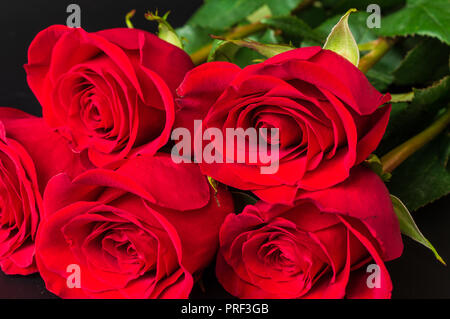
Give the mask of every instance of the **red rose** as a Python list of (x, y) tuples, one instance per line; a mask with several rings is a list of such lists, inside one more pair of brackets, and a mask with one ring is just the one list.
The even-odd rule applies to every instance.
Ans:
[(43, 119), (35, 117), (15, 109), (7, 108), (0, 108), (0, 268), (7, 274), (15, 274), (26, 275), (37, 271), (34, 258), (35, 254), (35, 247), (34, 242), (42, 212), (42, 195), (49, 178), (63, 171), (72, 177), (84, 170), (79, 157), (71, 151), (66, 141), (60, 136), (47, 127)]
[(29, 85), (42, 105), (44, 118), (52, 128), (56, 128), (71, 141), (75, 150), (79, 151), (88, 150), (90, 160), (97, 166), (102, 166), (137, 153), (146, 154), (154, 154), (168, 141), (174, 120), (174, 103), (173, 98), (176, 88), (181, 82), (185, 73), (194, 66), (188, 55), (182, 50), (145, 31), (133, 29), (111, 29), (90, 34), (79, 28), (70, 28), (63, 26), (52, 26), (38, 34), (29, 48), (27, 71)]
[[(202, 128), (219, 128), (225, 137), (227, 128), (279, 128), (279, 139), (273, 143), (279, 144), (279, 170), (273, 174), (261, 174), (260, 167), (268, 164), (250, 163), (246, 157), (245, 163), (200, 163), (202, 172), (225, 184), (241, 189), (253, 191), (259, 198), (269, 202), (292, 203), (299, 189), (306, 190), (317, 190), (327, 188), (345, 180), (349, 175), (350, 169), (363, 161), (376, 148), (384, 133), (389, 118), (390, 106), (379, 108), (391, 98), (388, 94), (384, 96), (375, 89), (358, 69), (344, 58), (330, 51), (315, 47), (309, 47), (292, 50), (269, 59), (262, 63), (249, 66), (242, 70), (234, 64), (223, 62), (206, 63), (190, 71), (178, 89), (179, 105), (175, 126), (189, 128), (192, 132), (194, 119), (203, 119)], [(237, 148), (246, 149), (247, 155), (256, 151), (238, 143)]]
[[(196, 164), (175, 164), (167, 153), (153, 156), (139, 156), (128, 161), (116, 171), (96, 169), (84, 173), (71, 182), (65, 175), (55, 176), (49, 183), (44, 196), (46, 217), (39, 229), (36, 242), (38, 267), (48, 289), (59, 296), (68, 298), (187, 298), (193, 285), (193, 275), (211, 262), (217, 250), (219, 229), (226, 215), (234, 210), (231, 195), (224, 189), (220, 188), (217, 193), (212, 190)], [(80, 270), (80, 288), (69, 288), (66, 281), (69, 275), (67, 267), (73, 264), (78, 265)]]
[[(247, 206), (243, 213), (236, 215), (232, 214), (227, 217), (220, 231), (220, 248), (216, 268), (217, 277), (227, 291), (241, 298), (390, 298), (392, 287), (389, 275), (383, 262), (400, 257), (403, 247), (398, 222), (394, 212), (387, 189), (377, 175), (365, 168), (358, 167), (353, 169), (349, 179), (343, 183), (329, 189), (304, 194), (294, 207), (270, 204), (260, 201), (254, 206)], [(367, 272), (366, 263), (377, 263), (379, 279), (379, 286), (369, 287), (367, 282), (378, 285), (369, 277), (374, 270)]]

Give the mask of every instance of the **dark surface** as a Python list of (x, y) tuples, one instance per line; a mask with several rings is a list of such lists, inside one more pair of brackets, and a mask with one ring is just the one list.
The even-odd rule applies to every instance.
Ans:
[[(1, 1), (0, 8), (1, 49), (0, 54), (0, 106), (16, 107), (36, 115), (40, 115), (40, 106), (27, 86), (25, 74), (22, 66), (27, 60), (27, 46), (39, 31), (52, 24), (65, 24), (67, 16), (66, 6), (75, 1), (49, 0), (30, 1), (16, 0), (14, 1)], [(406, 237), (403, 257), (387, 264), (394, 286), (393, 298), (450, 298), (450, 269), (437, 262), (430, 251)], [(88, 31), (124, 26), (124, 15), (133, 8), (138, 10), (133, 22), (136, 28), (154, 31), (156, 25), (143, 19), (144, 11), (158, 8), (161, 13), (171, 10), (169, 21), (176, 27), (181, 26), (191, 16), (202, 0), (177, 1), (157, 0), (136, 1), (131, 0), (121, 1), (79, 1), (75, 2), (81, 6), (81, 26)], [(450, 262), (450, 198), (447, 197), (417, 211), (414, 216), (418, 225), (444, 259)], [(5, 276), (0, 270), (0, 298), (55, 298), (45, 288), (43, 281), (36, 275), (27, 277), (15, 276)], [(211, 267), (205, 271), (204, 281), (204, 293), (198, 284), (192, 294), (192, 298), (219, 298), (230, 297), (214, 279), (214, 269)]]

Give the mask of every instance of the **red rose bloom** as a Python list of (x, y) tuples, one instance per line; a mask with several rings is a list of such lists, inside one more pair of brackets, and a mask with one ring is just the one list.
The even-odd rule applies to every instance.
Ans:
[[(220, 248), (216, 268), (217, 277), (227, 291), (241, 298), (390, 298), (392, 287), (389, 275), (383, 262), (400, 257), (403, 247), (398, 222), (394, 212), (387, 189), (377, 175), (365, 168), (358, 167), (352, 170), (349, 180), (330, 189), (306, 193), (291, 207), (260, 202), (253, 206), (247, 206), (243, 213), (236, 215), (232, 214), (227, 217), (220, 231)], [(363, 266), (374, 262), (379, 268), (379, 286), (371, 287), (367, 284), (370, 275)]]
[(7, 108), (0, 108), (0, 268), (7, 274), (15, 274), (26, 275), (37, 271), (35, 260), (35, 246), (34, 241), (42, 213), (42, 195), (49, 178), (63, 171), (72, 177), (84, 170), (78, 155), (74, 154), (65, 140), (60, 136), (47, 127), (43, 119), (35, 117), (15, 109)]
[[(128, 161), (116, 171), (97, 169), (88, 171), (72, 181), (64, 175), (55, 176), (49, 183), (44, 196), (46, 217), (39, 229), (36, 242), (37, 262), (40, 273), (50, 291), (64, 298), (187, 298), (193, 285), (193, 275), (211, 262), (217, 250), (219, 229), (226, 215), (234, 210), (231, 195), (224, 189), (212, 190), (196, 164), (175, 164), (168, 154), (158, 154), (154, 156), (139, 156)], [(66, 281), (69, 275), (67, 267), (73, 264), (80, 266), (80, 288), (69, 288)]]
[[(279, 139), (266, 141), (279, 144), (279, 168), (276, 173), (264, 175), (260, 173), (261, 163), (252, 164), (246, 159), (246, 163), (200, 163), (202, 172), (225, 184), (241, 189), (253, 191), (259, 198), (269, 202), (292, 203), (299, 189), (306, 190), (318, 190), (333, 186), (348, 178), (350, 169), (364, 160), (376, 148), (384, 133), (389, 118), (390, 106), (380, 107), (390, 99), (389, 95), (383, 96), (368, 81), (364, 74), (344, 58), (333, 52), (316, 47), (307, 47), (293, 50), (273, 57), (262, 63), (249, 66), (242, 70), (234, 64), (223, 62), (206, 63), (189, 72), (178, 90), (179, 99), (176, 126), (193, 129), (193, 120), (203, 118), (203, 128), (218, 128), (226, 135), (226, 128), (279, 128)], [(248, 155), (256, 150), (243, 145), (236, 145), (241, 149), (246, 149)]]
[(52, 128), (56, 128), (71, 141), (74, 149), (78, 151), (88, 150), (90, 160), (97, 166), (103, 166), (137, 153), (154, 154), (168, 141), (174, 120), (174, 104), (173, 97), (176, 88), (181, 82), (186, 72), (193, 67), (192, 61), (184, 51), (147, 32), (134, 29), (111, 29), (90, 34), (79, 28), (70, 28), (63, 26), (52, 26), (38, 34), (29, 48), (27, 71), (29, 85), (42, 105), (44, 118)]

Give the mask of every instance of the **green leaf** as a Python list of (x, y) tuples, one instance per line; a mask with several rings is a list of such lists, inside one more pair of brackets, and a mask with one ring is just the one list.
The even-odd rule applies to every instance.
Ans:
[[(324, 22), (329, 16), (328, 11), (327, 13), (323, 7), (324, 6), (321, 6), (313, 5), (303, 9), (295, 14), (295, 16), (299, 18), (305, 22), (312, 28), (316, 28)], [(324, 34), (324, 42), (328, 32)]]
[[(444, 168), (448, 169), (449, 160), (450, 156), (450, 143), (443, 143), (439, 151), (439, 161), (442, 165)], [(447, 133), (447, 138), (449, 137)]]
[(275, 17), (263, 19), (261, 22), (267, 25), (272, 28), (281, 30), (283, 33), (283, 37), (288, 40), (294, 42), (298, 42), (304, 39), (311, 40), (321, 44), (325, 41), (326, 37), (326, 33), (321, 33), (323, 32), (313, 30), (309, 25), (302, 20), (294, 16), (285, 16), (281, 17)]
[(305, 1), (306, 0), (265, 0), (264, 2), (268, 5), (274, 15), (285, 15), (289, 14), (292, 10), (298, 7), (301, 3)]
[(428, 248), (432, 251), (438, 261), (445, 265), (446, 265), (445, 261), (441, 257), (433, 246), (423, 235), (414, 221), (413, 218), (405, 205), (401, 201), (400, 199), (395, 196), (391, 195), (391, 200), (400, 225), (400, 229), (403, 234), (409, 237)]
[(442, 79), (431, 86), (427, 88), (421, 89), (413, 89), (414, 93), (414, 98), (413, 102), (420, 105), (431, 104), (439, 100), (448, 100), (450, 97), (450, 76), (447, 76)]
[(248, 39), (256, 41), (263, 43), (272, 44), (277, 44), (284, 43), (279, 35), (277, 35), (275, 31), (271, 29), (268, 29), (264, 31), (250, 36), (249, 35)]
[(246, 48), (239, 48), (239, 49), (235, 54), (233, 62), (242, 68), (252, 64), (258, 63), (265, 60), (266, 58), (257, 52), (253, 50)]
[(198, 26), (186, 25), (182, 27), (175, 30), (181, 39), (183, 43), (184, 49), (189, 55), (206, 45), (212, 42), (210, 34), (219, 34), (221, 32), (210, 29), (203, 28)]
[(396, 48), (392, 48), (377, 64), (368, 71), (366, 75), (370, 82), (374, 85), (377, 90), (382, 91), (386, 91), (389, 86), (393, 81), (394, 77), (392, 74), (393, 70), (401, 63), (402, 56)]
[(264, 5), (263, 6), (251, 14), (252, 15), (247, 16), (247, 20), (251, 23), (255, 23), (265, 18), (270, 17), (272, 16), (272, 12), (269, 7), (270, 6)]
[(432, 121), (440, 110), (447, 102), (450, 97), (450, 75), (446, 77), (426, 88), (422, 89), (413, 89), (414, 96), (411, 103), (393, 103), (392, 109), (387, 129), (383, 138), (376, 152), (378, 154), (384, 154), (414, 135), (426, 128)]
[(212, 48), (210, 52), (207, 60), (208, 62), (215, 61), (223, 61), (232, 62), (235, 55), (239, 49), (239, 46), (238, 46), (232, 42), (224, 40), (217, 39), (215, 40), (214, 40)]
[[(228, 61), (236, 64), (242, 68), (249, 65), (268, 58), (260, 53), (266, 53), (269, 57), (269, 52), (263, 52), (268, 48), (278, 48), (277, 54), (278, 53), (292, 48), (288, 46), (276, 45), (279, 41), (273, 30), (268, 29), (253, 35), (249, 37), (247, 41), (239, 40), (223, 41), (225, 40), (216, 39), (213, 43), (213, 47), (210, 53), (208, 61)], [(252, 47), (252, 43), (257, 44), (258, 47), (248, 48)], [(240, 46), (235, 43), (242, 44), (247, 44), (249, 45)]]
[(372, 85), (379, 91), (386, 91), (389, 86), (393, 81), (394, 77), (390, 74), (383, 72), (378, 71), (375, 67), (372, 67), (366, 74), (366, 75)]
[(257, 52), (263, 56), (269, 58), (274, 56), (294, 49), (294, 47), (285, 45), (270, 44), (266, 44), (255, 41), (247, 40), (227, 40), (224, 42), (232, 43), (239, 47), (243, 47), (251, 49)]
[(354, 38), (348, 24), (348, 18), (351, 13), (356, 11), (356, 9), (351, 9), (347, 11), (347, 12), (332, 29), (328, 36), (323, 48), (333, 51), (340, 55), (344, 57), (356, 66), (358, 66), (359, 60), (359, 51), (357, 43)]
[(210, 35), (222, 35), (231, 27), (241, 22), (248, 23), (248, 16), (255, 18), (259, 15), (267, 13), (267, 9), (262, 9), (268, 7), (273, 14), (288, 14), (291, 9), (297, 4), (301, 3), (302, 0), (207, 0), (183, 27), (176, 29), (177, 34), (182, 40), (186, 52), (191, 54), (212, 42)]
[(263, 0), (209, 0), (195, 12), (188, 22), (189, 25), (197, 25), (204, 28), (215, 29), (219, 29), (223, 30), (228, 28), (243, 20), (248, 16), (265, 4)]
[(224, 30), (244, 20), (249, 16), (256, 12), (266, 4), (269, 8), (273, 15), (283, 15), (287, 14), (305, 0), (207, 0), (204, 5), (200, 7), (188, 21), (188, 25), (197, 25), (206, 28)]
[(448, 0), (407, 0), (406, 7), (382, 19), (381, 26), (377, 31), (380, 35), (387, 36), (397, 36), (420, 35), (434, 37), (447, 44), (450, 45), (450, 6)]
[(409, 158), (393, 171), (391, 180), (387, 185), (391, 193), (402, 199), (410, 210), (414, 211), (450, 193), (450, 171), (447, 165), (448, 161), (448, 149), (450, 146), (450, 138), (449, 134), (444, 133)]
[(382, 9), (383, 11), (392, 7), (400, 5), (405, 3), (405, 0), (376, 0), (378, 1), (370, 0), (322, 0), (323, 5), (328, 9), (330, 9), (336, 12), (344, 12), (350, 8), (355, 8), (359, 10), (366, 10), (367, 6), (374, 3), (378, 4)]
[(393, 73), (394, 77), (394, 82), (399, 85), (412, 85), (426, 82), (434, 79), (438, 69), (444, 65), (446, 69), (444, 72), (448, 74), (447, 60), (450, 52), (450, 47), (449, 47), (435, 39), (424, 39), (412, 49), (407, 54), (404, 59), (398, 67)]

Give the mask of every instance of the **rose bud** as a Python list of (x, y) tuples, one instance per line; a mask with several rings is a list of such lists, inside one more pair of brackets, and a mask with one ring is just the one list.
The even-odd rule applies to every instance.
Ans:
[(73, 177), (85, 170), (79, 155), (72, 152), (67, 142), (59, 135), (55, 133), (47, 126), (42, 118), (38, 118), (15, 109), (1, 107), (0, 112), (0, 268), (7, 274), (14, 274), (27, 275), (37, 271), (35, 260), (35, 237), (42, 215), (43, 208), (42, 195), (49, 179), (56, 174), (63, 172)]
[(51, 127), (56, 129), (71, 141), (73, 149), (78, 152), (87, 151), (90, 159), (97, 166), (105, 166), (127, 157), (137, 154), (154, 154), (168, 141), (174, 120), (174, 96), (176, 87), (180, 84), (186, 72), (193, 67), (190, 57), (182, 50), (145, 31), (134, 29), (112, 29), (89, 33), (80, 28), (72, 28), (56, 25), (48, 28), (38, 34), (30, 46), (26, 68), (29, 85), (42, 106), (44, 118)]
[(236, 149), (244, 150), (245, 161), (219, 162), (203, 161), (200, 165), (203, 173), (223, 183), (239, 189), (251, 191), (261, 199), (268, 202), (291, 204), (301, 190), (313, 191), (333, 186), (348, 178), (351, 168), (364, 161), (377, 146), (385, 131), (390, 113), (390, 105), (380, 107), (390, 99), (389, 93), (384, 96), (375, 89), (354, 65), (336, 53), (316, 47), (308, 47), (293, 50), (277, 55), (261, 63), (248, 66), (242, 69), (233, 64), (225, 62), (210, 62), (197, 67), (189, 72), (178, 89), (178, 108), (175, 126), (189, 128), (193, 136), (200, 133), (194, 131), (194, 120), (203, 120), (202, 129), (217, 128), (226, 136), (227, 129), (279, 129), (279, 136), (275, 139), (260, 134), (268, 145), (276, 144), (279, 149), (277, 161), (278, 169), (269, 174), (261, 174), (261, 167), (269, 165), (260, 160), (250, 161), (250, 157), (260, 154), (258, 147), (250, 147), (246, 138), (237, 141)]
[(193, 277), (211, 262), (218, 248), (218, 233), (225, 216), (234, 210), (230, 193), (221, 186), (214, 191), (196, 164), (175, 164), (168, 154), (158, 154), (154, 156), (138, 156), (126, 162), (116, 171), (97, 169), (88, 171), (71, 181), (66, 175), (55, 176), (49, 183), (44, 196), (46, 217), (39, 230), (37, 238), (37, 265), (48, 290), (64, 298), (187, 298), (193, 286)]
[(384, 262), (397, 258), (401, 255), (403, 247), (398, 221), (395, 215), (388, 192), (384, 184), (376, 174), (362, 166), (353, 169), (349, 179), (343, 183), (329, 189), (312, 192), (305, 192), (293, 207), (259, 201), (253, 206), (249, 206), (239, 215), (229, 214), (220, 230), (220, 249), (217, 259), (216, 272), (218, 280), (229, 293), (240, 298), (387, 298), (391, 297), (392, 284)]

